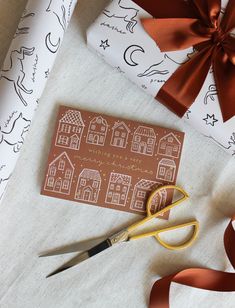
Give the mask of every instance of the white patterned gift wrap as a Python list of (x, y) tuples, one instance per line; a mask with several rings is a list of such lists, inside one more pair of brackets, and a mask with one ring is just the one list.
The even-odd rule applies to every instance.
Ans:
[[(151, 15), (131, 0), (113, 0), (104, 10), (87, 31), (87, 41), (89, 46), (97, 51), (103, 58), (107, 62), (128, 78), (146, 91), (146, 92), (155, 97), (162, 86), (179, 66), (188, 61), (194, 52), (193, 48), (181, 51), (162, 53), (155, 43), (145, 31), (142, 26), (140, 20), (143, 18), (151, 18)], [(211, 139), (224, 149), (231, 155), (235, 156), (235, 117), (224, 123), (222, 117), (212, 70), (211, 69), (201, 90), (196, 100), (190, 109), (185, 114), (184, 119), (192, 125), (207, 138)], [(222, 7), (226, 9), (227, 0), (222, 0)]]
[(0, 73), (0, 200), (1, 200), (18, 158), (20, 150), (23, 144), (31, 123), (32, 119), (54, 63), (58, 51), (63, 39), (64, 34), (76, 5), (77, 0), (29, 0), (21, 18), (7, 55)]

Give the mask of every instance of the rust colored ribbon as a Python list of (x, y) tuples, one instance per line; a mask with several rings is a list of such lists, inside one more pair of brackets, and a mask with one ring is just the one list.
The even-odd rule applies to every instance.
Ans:
[[(230, 292), (235, 291), (235, 273), (223, 272), (209, 269), (197, 268), (192, 268), (181, 271), (169, 276), (163, 278), (157, 281), (154, 285), (151, 292), (149, 308), (169, 308), (169, 298), (170, 286), (172, 282), (175, 282), (183, 285), (190, 286), (196, 288), (213, 291)], [(235, 221), (235, 215), (227, 227), (224, 236), (224, 243), (226, 252), (229, 259), (235, 270), (235, 231), (231, 222)]]
[(138, 4), (152, 14), (155, 18), (143, 19), (142, 22), (144, 27), (147, 32), (155, 41), (162, 52), (182, 50), (193, 46), (197, 52), (189, 61), (179, 67), (164, 85), (158, 93), (157, 98), (170, 109), (178, 115), (182, 117), (194, 102), (198, 95), (212, 66), (220, 104), (223, 120), (226, 121), (235, 116), (235, 37), (230, 33), (235, 27), (235, 0), (229, 0), (227, 7), (222, 20), (220, 20), (221, 0), (191, 0), (187, 1), (181, 0), (150, 0), (133, 0)]

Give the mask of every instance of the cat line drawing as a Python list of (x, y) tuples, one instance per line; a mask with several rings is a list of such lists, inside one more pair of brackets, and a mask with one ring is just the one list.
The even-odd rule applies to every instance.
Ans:
[(114, 18), (123, 19), (126, 24), (126, 30), (132, 33), (134, 33), (134, 27), (138, 24), (138, 20), (136, 18), (138, 14), (139, 10), (138, 10), (134, 8), (126, 7), (122, 4), (123, 2), (123, 0), (119, 0), (118, 2), (113, 4), (112, 7), (112, 9), (105, 9), (103, 12), (103, 14), (107, 16), (109, 18)]
[(31, 121), (24, 118), (22, 113), (20, 113), (17, 117), (11, 118), (10, 122), (8, 123), (8, 127), (3, 129), (2, 129), (0, 125), (0, 146), (3, 142), (5, 143), (12, 147), (14, 152), (17, 153), (19, 152), (24, 142), (25, 138), (25, 136), (29, 130), (31, 123)]
[(33, 47), (34, 48), (21, 47), (19, 51), (17, 50), (13, 50), (10, 55), (10, 64), (8, 68), (1, 71), (0, 72), (0, 80), (3, 78), (13, 83), (15, 90), (16, 93), (22, 102), (24, 106), (27, 106), (28, 104), (26, 100), (23, 95), (24, 94), (29, 95), (33, 93), (33, 89), (27, 89), (25, 85), (24, 84), (25, 75), (26, 75), (24, 71), (24, 61), (26, 56), (32, 56), (34, 52), (35, 48)]

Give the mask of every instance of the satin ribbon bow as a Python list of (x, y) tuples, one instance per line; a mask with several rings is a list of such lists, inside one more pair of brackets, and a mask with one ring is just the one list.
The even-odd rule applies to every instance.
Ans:
[[(158, 6), (155, 10), (154, 18), (146, 19), (142, 20), (143, 25), (148, 34), (154, 39), (162, 52), (167, 52), (185, 49), (193, 46), (197, 51), (193, 57), (187, 62), (179, 67), (161, 89), (157, 96), (158, 99), (177, 114), (182, 117), (194, 102), (198, 95), (212, 66), (222, 114), (224, 122), (232, 118), (235, 114), (235, 37), (231, 32), (235, 27), (235, 0), (229, 0), (224, 16), (220, 21), (221, 4), (220, 0), (190, 0), (182, 5), (182, 0), (174, 0), (174, 5), (166, 6), (164, 1), (157, 1), (160, 14), (158, 19)], [(173, 11), (178, 2), (182, 9), (182, 18), (180, 15), (180, 10)], [(164, 18), (163, 9), (167, 10), (166, 14), (167, 18)], [(153, 6), (156, 2), (152, 0), (151, 7), (151, 11)], [(168, 18), (172, 11), (173, 18)]]
[[(149, 308), (169, 308), (169, 296), (171, 283), (174, 282), (184, 285), (189, 286), (196, 288), (213, 291), (230, 292), (235, 292), (235, 273), (218, 271), (210, 269), (196, 268), (190, 268), (176, 273), (163, 278), (157, 281), (154, 285), (151, 292)], [(225, 232), (224, 237), (224, 244), (227, 255), (234, 269), (235, 269), (235, 231), (233, 227), (233, 221), (235, 221), (235, 216), (230, 222)]]

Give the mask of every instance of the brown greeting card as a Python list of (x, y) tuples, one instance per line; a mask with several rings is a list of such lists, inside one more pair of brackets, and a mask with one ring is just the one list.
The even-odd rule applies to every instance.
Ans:
[[(42, 190), (42, 194), (54, 197), (135, 213), (144, 214), (146, 202), (150, 192), (160, 186), (168, 184), (175, 184), (177, 176), (184, 137), (184, 133), (169, 129), (104, 115), (77, 109), (61, 106), (59, 110), (55, 131), (49, 156), (47, 168)], [(172, 200), (167, 191), (162, 191), (161, 195), (157, 195), (153, 205), (154, 210), (158, 210)]]

